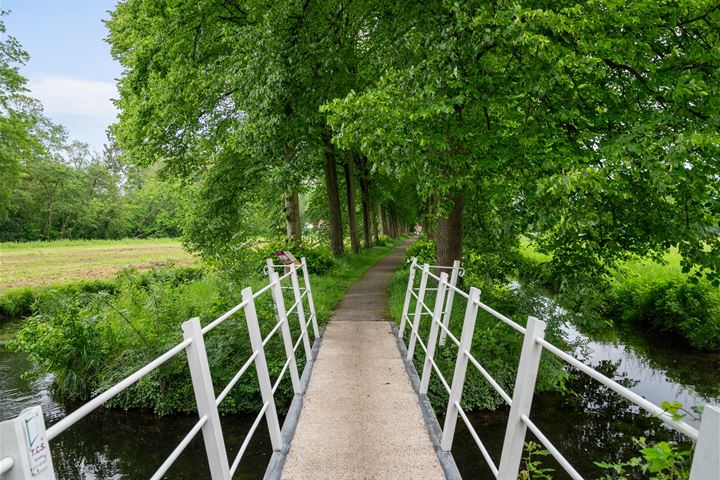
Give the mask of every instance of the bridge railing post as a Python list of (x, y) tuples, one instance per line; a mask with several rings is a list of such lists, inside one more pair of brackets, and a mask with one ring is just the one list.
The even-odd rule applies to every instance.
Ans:
[(294, 294), (295, 302), (297, 302), (296, 310), (300, 325), (301, 333), (303, 340), (306, 357), (306, 361), (309, 361), (312, 357), (312, 347), (309, 338), (304, 311), (303, 301), (297, 274), (297, 268), (295, 265), (291, 265), (291, 273), (290, 277)]
[(417, 266), (417, 258), (413, 256), (410, 267), (407, 287), (403, 307), (400, 323), (398, 330), (398, 337), (403, 338), (406, 321), (409, 310), (410, 303), (412, 296), (412, 292), (414, 285), (414, 279), (415, 273)]
[(207, 420), (202, 427), (203, 438), (212, 480), (226, 480), (230, 478), (228, 460), (216, 402), (213, 384), (206, 351), (204, 339), (199, 318), (195, 317), (183, 323), (182, 327), (184, 339), (191, 339), (192, 343), (186, 348), (186, 353), (199, 417), (207, 416)]
[(437, 342), (439, 326), (442, 314), (444, 301), (447, 289), (448, 274), (443, 272), (440, 276), (437, 293), (427, 345), (427, 350), (423, 368), (421, 380), (419, 388), (419, 394), (427, 394), (428, 390), (429, 382), (433, 366), (432, 365)]
[(689, 480), (696, 480), (715, 479), (720, 478), (720, 407), (709, 405), (705, 405), (703, 413), (700, 428), (698, 441), (696, 445), (690, 472)]
[(521, 459), (527, 427), (521, 416), (529, 417), (534, 393), (535, 385), (541, 359), (542, 347), (537, 340), (543, 339), (546, 326), (545, 322), (541, 321), (534, 317), (529, 317), (528, 320), (518, 367), (512, 401), (505, 434), (499, 468), (498, 478), (517, 478), (520, 466)]
[(320, 335), (319, 332), (318, 323), (311, 286), (306, 257), (301, 257), (304, 284), (307, 294), (308, 304), (309, 310), (312, 320), (313, 331), (315, 339), (318, 339)]
[(279, 279), (279, 274), (274, 271), (270, 273), (270, 280), (273, 284), (272, 289), (272, 294), (275, 305), (277, 320), (281, 325), (280, 329), (283, 338), (283, 342), (289, 364), (290, 374), (294, 392), (297, 394), (302, 393), (301, 388), (295, 353), (293, 349), (293, 343), (287, 315), (285, 307), (285, 303), (283, 294)]
[(412, 361), (416, 341), (416, 337), (419, 327), (425, 296), (429, 270), (429, 264), (425, 263), (422, 267), (422, 273), (420, 285), (417, 297), (418, 297), (409, 339), (407, 351), (407, 360)]
[(244, 308), (245, 316), (251, 345), (253, 352), (258, 352), (257, 356), (255, 360), (255, 365), (263, 404), (268, 404), (265, 414), (272, 446), (274, 451), (278, 451), (282, 450), (282, 441), (278, 417), (273, 395), (264, 349), (253, 296), (252, 289), (248, 287), (242, 290), (242, 296), (243, 302), (247, 302)]
[[(457, 285), (460, 271), (460, 261), (455, 259), (450, 278), (450, 286), (454, 288), (449, 288), (446, 297), (446, 304), (442, 322), (444, 327), (449, 328), (450, 319), (453, 305), (454, 295), (454, 289)], [(439, 342), (440, 346), (445, 345), (446, 337), (446, 331), (441, 329)]]
[(479, 289), (472, 287), (470, 290), (463, 325), (453, 378), (443, 430), (442, 432), (441, 445), (442, 450), (447, 452), (451, 450), (458, 416), (459, 413), (456, 404), (461, 401), (464, 385), (468, 361), (468, 357), (464, 353), (471, 350), (474, 331), (478, 310), (478, 304), (480, 293)]

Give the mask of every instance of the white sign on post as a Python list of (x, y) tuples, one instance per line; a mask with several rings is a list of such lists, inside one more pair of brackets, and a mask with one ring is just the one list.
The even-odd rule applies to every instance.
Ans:
[(51, 464), (50, 459), (49, 443), (47, 439), (42, 411), (41, 407), (32, 407), (21, 412), (19, 419), (22, 427), (24, 440), (29, 462), (30, 472), (34, 476), (48, 468)]

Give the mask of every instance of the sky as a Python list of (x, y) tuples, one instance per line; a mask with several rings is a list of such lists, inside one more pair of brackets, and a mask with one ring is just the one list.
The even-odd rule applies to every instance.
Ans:
[(121, 66), (111, 56), (109, 46), (104, 40), (108, 33), (102, 20), (109, 18), (108, 12), (116, 6), (117, 0), (0, 0), (0, 9), (11, 12), (4, 18), (8, 35), (15, 37), (30, 55), (30, 61), (21, 68), (21, 73), (27, 78), (31, 96), (42, 102), (47, 116), (68, 129), (71, 139), (85, 142), (100, 152), (106, 141), (105, 129), (116, 120), (116, 110), (110, 99), (117, 98), (116, 80), (121, 74)]

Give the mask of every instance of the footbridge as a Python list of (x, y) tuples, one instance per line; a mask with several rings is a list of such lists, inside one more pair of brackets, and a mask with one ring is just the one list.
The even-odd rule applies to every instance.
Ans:
[[(481, 302), (478, 288), (461, 289), (457, 283), (463, 272), (458, 261), (452, 266), (421, 265), (412, 261), (399, 327), (388, 321), (386, 289), (402, 259), (407, 243), (382, 260), (348, 291), (322, 332), (319, 327), (306, 260), (291, 266), (266, 264), (267, 284), (258, 290), (243, 289), (241, 302), (223, 315), (205, 324), (197, 317), (182, 323), (183, 341), (46, 430), (41, 407), (26, 408), (18, 418), (0, 424), (0, 476), (3, 480), (56, 479), (52, 459), (53, 441), (94, 410), (176, 356), (186, 356), (199, 418), (150, 479), (172, 478), (170, 467), (196, 436), (202, 436), (209, 467), (206, 479), (224, 480), (232, 479), (261, 421), (266, 423), (273, 451), (265, 479), (460, 479), (451, 451), (457, 422), (464, 422), (478, 447), (478, 462), (486, 462), (490, 473), (499, 480), (518, 479), (523, 448), (528, 430), (542, 443), (571, 479), (584, 478), (531, 420), (531, 408), (541, 355), (553, 355), (602, 384), (696, 442), (690, 480), (720, 480), (720, 408), (707, 405), (698, 430), (593, 369), (544, 339), (545, 323), (531, 316), (523, 326)], [(513, 392), (507, 392), (471, 353), (476, 318), (481, 310), (494, 317), (502, 328), (512, 329), (524, 338)], [(500, 459), (493, 459), (462, 408), (467, 369), (475, 368), (510, 407)], [(226, 447), (218, 407), (250, 368), (255, 370), (263, 404), (239, 449), (230, 453)], [(215, 388), (204, 344), (222, 322), (244, 322), (252, 353), (228, 384)], [(432, 376), (441, 383), (448, 397), (441, 426), (426, 396)], [(282, 343), (286, 359), (278, 376), (271, 378), (265, 347), (274, 338)], [(284, 418), (278, 414), (275, 395), (281, 382), (291, 382), (294, 397)], [(435, 360), (435, 354), (446, 347), (456, 352), (452, 377), (444, 377)], [(276, 315), (273, 325), (260, 325), (257, 308), (259, 302), (271, 302)], [(464, 313), (461, 328), (454, 332), (450, 320), (452, 309)], [(417, 372), (412, 359), (420, 357), (422, 366)]]

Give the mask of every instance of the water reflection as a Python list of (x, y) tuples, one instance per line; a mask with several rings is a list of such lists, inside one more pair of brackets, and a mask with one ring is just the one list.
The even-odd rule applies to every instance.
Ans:
[[(149, 478), (197, 421), (195, 416), (158, 417), (151, 414), (98, 409), (52, 441), (53, 461), (58, 479), (131, 480)], [(32, 405), (42, 405), (47, 425), (51, 425), (79, 406), (55, 402), (49, 392), (53, 378), (47, 377), (32, 380), (20, 378), (22, 373), (31, 369), (32, 365), (24, 354), (9, 351), (0, 344), (0, 420), (12, 419), (23, 409)], [(248, 448), (234, 479), (255, 479), (262, 478), (272, 452), (265, 424), (261, 423)], [(202, 438), (199, 434), (167, 473), (166, 478), (185, 480), (210, 479)], [(226, 416), (221, 418), (228, 454), (233, 459), (254, 419), (243, 416)]]

